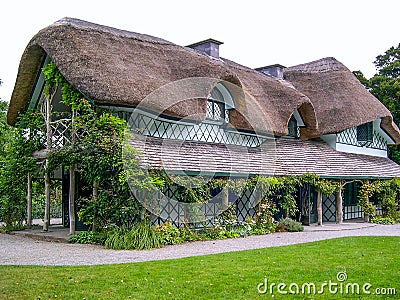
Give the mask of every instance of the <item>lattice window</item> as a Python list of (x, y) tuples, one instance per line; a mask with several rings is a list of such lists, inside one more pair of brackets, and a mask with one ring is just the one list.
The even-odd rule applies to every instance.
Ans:
[(336, 221), (336, 200), (335, 195), (331, 194), (333, 195), (325, 196), (324, 194), (323, 199), (323, 221), (328, 222), (332, 222)]
[(254, 217), (256, 214), (256, 209), (254, 201), (256, 201), (253, 191), (254, 190), (246, 189), (242, 194), (236, 201), (235, 203), (236, 207), (236, 215), (239, 222), (243, 222), (244, 221), (249, 217)]
[(359, 186), (360, 184), (357, 182), (351, 182), (346, 185), (344, 190), (343, 197), (344, 202), (343, 200), (344, 205), (343, 210), (343, 214), (344, 220), (360, 218), (364, 217), (363, 208), (357, 205), (357, 198)]
[(210, 120), (218, 121), (219, 122), (223, 121), (224, 122), (229, 123), (229, 108), (233, 108), (234, 106), (233, 100), (232, 96), (226, 87), (222, 83), (218, 83), (211, 92), (207, 103), (206, 118)]
[(181, 124), (165, 120), (159, 120), (146, 115), (138, 114), (134, 114), (130, 120), (130, 128), (135, 132), (147, 136), (168, 139), (174, 139), (188, 141), (196, 141), (220, 144), (224, 144), (239, 145), (249, 147), (256, 147), (267, 140), (266, 138), (235, 131), (226, 131), (217, 124), (202, 123), (194, 125), (188, 124)]
[[(257, 213), (254, 201), (256, 201), (252, 190), (247, 189), (239, 196), (233, 194), (231, 205), (234, 205), (236, 216), (238, 221), (241, 222), (245, 221), (249, 217), (254, 217)], [(185, 210), (182, 202), (175, 201), (161, 207), (158, 214), (162, 217), (158, 217), (153, 220), (153, 225), (162, 224), (168, 220), (177, 227), (184, 225), (187, 220), (185, 218)], [(212, 201), (199, 205), (199, 210), (196, 212), (203, 218), (208, 219), (204, 222), (193, 224), (194, 228), (203, 228), (214, 224), (215, 221), (222, 211), (222, 202), (210, 202)], [(163, 193), (167, 197), (177, 200), (179, 198), (177, 194), (178, 188), (175, 186), (167, 186)]]
[(344, 144), (357, 146), (356, 129), (356, 127), (352, 127), (337, 134), (337, 142), (340, 143)]
[(379, 134), (374, 130), (373, 140), (373, 144), (369, 147), (371, 147), (376, 149), (387, 150), (387, 141)]
[(373, 123), (371, 122), (360, 125), (356, 127), (357, 137), (357, 142), (361, 143), (360, 144), (360, 145), (365, 146), (372, 144), (373, 140)]
[(220, 121), (225, 120), (225, 107), (224, 103), (210, 99), (207, 102), (207, 106), (206, 117), (211, 120)]
[(300, 129), (297, 122), (296, 118), (292, 115), (289, 121), (288, 125), (288, 129), (289, 133), (288, 135), (295, 138), (299, 138), (300, 134)]
[[(366, 126), (364, 132), (364, 129), (359, 129), (359, 127), (353, 127), (343, 131), (337, 134), (336, 142), (338, 143), (355, 146), (360, 147), (365, 147), (382, 150), (387, 150), (387, 142), (377, 130), (372, 129), (372, 141), (370, 132), (371, 128)], [(371, 140), (369, 141), (360, 141), (362, 140)], [(366, 124), (372, 124), (371, 122)], [(367, 125), (370, 126), (372, 125)]]

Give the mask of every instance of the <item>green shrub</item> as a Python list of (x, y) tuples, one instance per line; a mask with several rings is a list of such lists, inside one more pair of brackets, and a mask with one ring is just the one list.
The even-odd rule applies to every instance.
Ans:
[(115, 228), (114, 230), (110, 231), (105, 242), (105, 247), (110, 249), (119, 250), (125, 250), (134, 249), (141, 250), (146, 249), (159, 248), (166, 244), (165, 243), (163, 237), (156, 230), (152, 228), (150, 224), (146, 222), (135, 224), (137, 225), (132, 228), (123, 227), (119, 228)]
[(370, 222), (372, 223), (379, 224), (387, 225), (391, 225), (397, 223), (392, 218), (388, 217), (374, 216), (376, 217), (371, 218)]
[(299, 232), (304, 230), (304, 228), (301, 223), (294, 220), (290, 218), (282, 218), (278, 223), (276, 231), (283, 232), (281, 231), (295, 232)]
[(178, 239), (179, 242), (188, 242), (195, 241), (206, 240), (206, 238), (204, 235), (200, 234), (197, 232), (186, 227), (184, 227), (179, 229), (180, 233), (180, 237)]
[(164, 244), (171, 245), (181, 242), (181, 230), (176, 227), (169, 221), (168, 221), (161, 225), (157, 225), (155, 229), (160, 235), (164, 243)]
[(178, 228), (173, 225), (170, 221), (168, 221), (162, 225), (157, 225), (155, 229), (159, 234), (162, 238), (163, 244), (170, 245), (177, 244), (185, 242), (196, 241), (207, 239), (205, 235), (197, 233), (196, 231), (192, 230), (186, 226)]
[(83, 231), (77, 234), (70, 237), (69, 240), (70, 243), (89, 244), (97, 244), (104, 245), (107, 237), (107, 233), (105, 232), (104, 232)]
[(21, 224), (16, 224), (12, 225), (8, 225), (2, 226), (0, 224), (0, 233), (9, 233), (13, 231), (18, 231), (25, 230), (26, 228), (26, 226)]

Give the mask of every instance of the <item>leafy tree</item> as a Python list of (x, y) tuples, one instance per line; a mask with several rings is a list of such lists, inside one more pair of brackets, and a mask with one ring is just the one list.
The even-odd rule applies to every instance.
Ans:
[[(377, 56), (374, 62), (377, 72), (372, 78), (366, 79), (360, 70), (355, 72), (354, 73), (363, 85), (387, 107), (391, 112), (394, 118), (394, 122), (398, 125), (400, 124), (400, 44), (396, 47), (392, 47), (383, 54)], [(400, 164), (400, 148), (398, 145), (389, 147), (389, 157)]]
[(8, 106), (8, 102), (0, 100), (0, 195), (0, 218), (5, 222), (7, 227), (11, 228), (22, 224), (25, 217), (27, 172), (34, 172), (37, 168), (36, 164), (32, 156), (32, 152), (38, 148), (40, 144), (33, 128), (37, 128), (37, 116), (29, 112), (23, 117), (19, 119), (16, 127), (9, 126), (6, 121), (6, 113)]

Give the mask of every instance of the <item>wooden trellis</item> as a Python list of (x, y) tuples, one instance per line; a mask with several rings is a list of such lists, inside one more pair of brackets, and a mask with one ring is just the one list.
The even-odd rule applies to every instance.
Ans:
[(52, 141), (52, 148), (57, 148), (55, 149), (61, 148), (72, 143), (72, 120), (70, 119), (58, 119), (60, 120), (53, 121), (51, 122), (51, 126), (53, 134)]

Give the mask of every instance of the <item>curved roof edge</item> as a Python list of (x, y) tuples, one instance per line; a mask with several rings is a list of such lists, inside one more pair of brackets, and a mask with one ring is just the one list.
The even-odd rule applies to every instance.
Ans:
[(391, 112), (361, 84), (351, 71), (340, 62), (332, 57), (328, 57), (307, 63), (291, 67), (284, 69), (284, 78), (290, 82), (297, 90), (306, 95), (310, 99), (314, 106), (319, 123), (319, 133), (320, 135), (340, 132), (347, 129), (380, 119), (382, 120), (381, 125), (382, 129), (387, 132), (396, 144), (400, 144), (400, 132), (398, 126), (394, 124)]
[[(165, 85), (182, 79), (204, 77), (226, 80), (242, 88), (244, 92), (250, 96), (251, 103), (241, 102), (236, 108), (238, 115), (242, 116), (241, 129), (246, 129), (264, 131), (267, 127), (264, 119), (254, 120), (256, 116), (266, 116), (272, 133), (279, 136), (286, 135), (288, 131), (287, 121), (296, 109), (306, 102), (312, 107), (310, 100), (301, 93), (277, 80), (250, 69), (224, 59), (217, 59), (155, 37), (126, 31), (71, 18), (65, 18), (37, 32), (29, 43), (22, 56), (7, 118), (9, 124), (15, 124), (19, 114), (25, 111), (43, 59), (46, 54), (53, 60), (67, 81), (88, 97), (97, 102), (133, 106), (137, 105), (147, 96)], [(187, 117), (193, 114), (193, 109), (182, 101), (166, 109), (172, 116)], [(205, 115), (205, 101), (197, 101), (195, 113)], [(257, 128), (249, 128), (248, 120), (252, 121)], [(310, 109), (310, 123), (316, 123)]]

